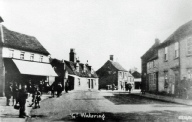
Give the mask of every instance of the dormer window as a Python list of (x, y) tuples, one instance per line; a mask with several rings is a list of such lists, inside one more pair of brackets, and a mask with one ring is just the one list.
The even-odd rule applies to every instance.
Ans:
[(14, 58), (14, 50), (10, 50), (9, 55), (10, 58)]
[(34, 61), (34, 54), (31, 54), (30, 56), (30, 60), (33, 61)]
[(25, 52), (21, 52), (20, 57), (20, 59), (24, 59), (24, 56)]
[(40, 60), (38, 61), (43, 62), (43, 56), (41, 54), (40, 59)]

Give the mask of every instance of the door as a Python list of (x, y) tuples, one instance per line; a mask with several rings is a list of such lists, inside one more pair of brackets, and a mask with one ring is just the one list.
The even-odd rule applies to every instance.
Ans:
[[(178, 91), (178, 85), (179, 85), (180, 77), (179, 77), (179, 71), (175, 71), (175, 83), (174, 83), (174, 86), (172, 88), (173, 89), (173, 94), (177, 94)], [(173, 88), (174, 88), (174, 89)]]
[(89, 78), (88, 81), (88, 88), (90, 88), (90, 83), (91, 83)]
[(91, 86), (92, 90), (94, 87), (93, 79), (91, 79), (91, 84), (92, 88)]
[(159, 84), (158, 86), (158, 72), (156, 72), (156, 92), (160, 91), (158, 89)]

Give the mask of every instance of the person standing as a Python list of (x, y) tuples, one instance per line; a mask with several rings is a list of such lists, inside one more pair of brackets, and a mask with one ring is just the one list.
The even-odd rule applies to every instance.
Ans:
[(57, 85), (57, 96), (58, 98), (61, 94), (62, 90), (62, 85), (60, 81)]
[(65, 89), (66, 93), (68, 93), (69, 87), (69, 80), (67, 80), (65, 84)]
[(26, 91), (25, 85), (22, 84), (21, 86), (21, 90), (20, 88), (18, 94), (18, 99), (20, 107), (19, 112), (19, 116), (20, 118), (24, 118), (26, 116), (25, 109), (26, 100), (28, 96), (27, 89)]
[(6, 86), (5, 91), (6, 101), (6, 105), (9, 106), (11, 95), (12, 97), (12, 85), (10, 81)]
[[(13, 94), (13, 106), (17, 104), (18, 102), (18, 95), (17, 97), (19, 88), (16, 81), (15, 83), (14, 81), (12, 88)], [(14, 105), (14, 101), (15, 99), (16, 103)]]
[(41, 94), (41, 93), (38, 87), (35, 89), (35, 108), (40, 108)]

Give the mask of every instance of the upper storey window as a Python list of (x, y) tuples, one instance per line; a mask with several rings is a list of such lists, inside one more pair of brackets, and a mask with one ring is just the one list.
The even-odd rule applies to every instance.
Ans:
[(187, 43), (187, 53), (188, 55), (192, 55), (192, 38), (188, 38)]
[(14, 50), (10, 50), (9, 55), (9, 57), (14, 58)]
[(175, 58), (178, 58), (179, 56), (179, 43), (177, 41), (175, 44)]
[(30, 56), (30, 60), (33, 61), (34, 61), (34, 54), (31, 54)]
[(24, 59), (25, 52), (21, 52), (20, 57), (20, 59)]
[(39, 61), (42, 62), (43, 62), (43, 56), (41, 54)]
[(164, 60), (167, 61), (168, 59), (168, 47), (163, 48), (165, 49)]

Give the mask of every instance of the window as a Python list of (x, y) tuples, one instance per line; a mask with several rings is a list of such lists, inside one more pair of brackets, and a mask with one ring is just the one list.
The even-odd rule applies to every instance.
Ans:
[(165, 47), (165, 49), (164, 60), (167, 61), (168, 59), (168, 47)]
[(187, 41), (187, 53), (188, 55), (192, 55), (192, 38), (189, 38)]
[(164, 74), (164, 80), (165, 80), (164, 84), (164, 88), (168, 88), (168, 71), (165, 71)]
[(14, 56), (14, 50), (10, 50), (9, 55), (9, 57), (13, 58)]
[(179, 56), (179, 43), (177, 41), (175, 44), (175, 58), (178, 58)]
[(188, 69), (187, 72), (188, 73), (187, 76), (189, 80), (192, 80), (192, 69)]
[(43, 56), (40, 56), (40, 60), (38, 61), (43, 62)]
[(154, 75), (153, 78), (153, 84), (156, 84), (156, 73), (152, 74)]
[(21, 52), (20, 57), (20, 59), (24, 59), (24, 56), (25, 52)]
[(33, 61), (34, 61), (34, 54), (31, 54), (30, 56), (30, 60)]
[(122, 77), (122, 72), (119, 72), (119, 76)]
[(81, 85), (80, 82), (80, 78), (78, 78), (78, 85), (80, 86)]

